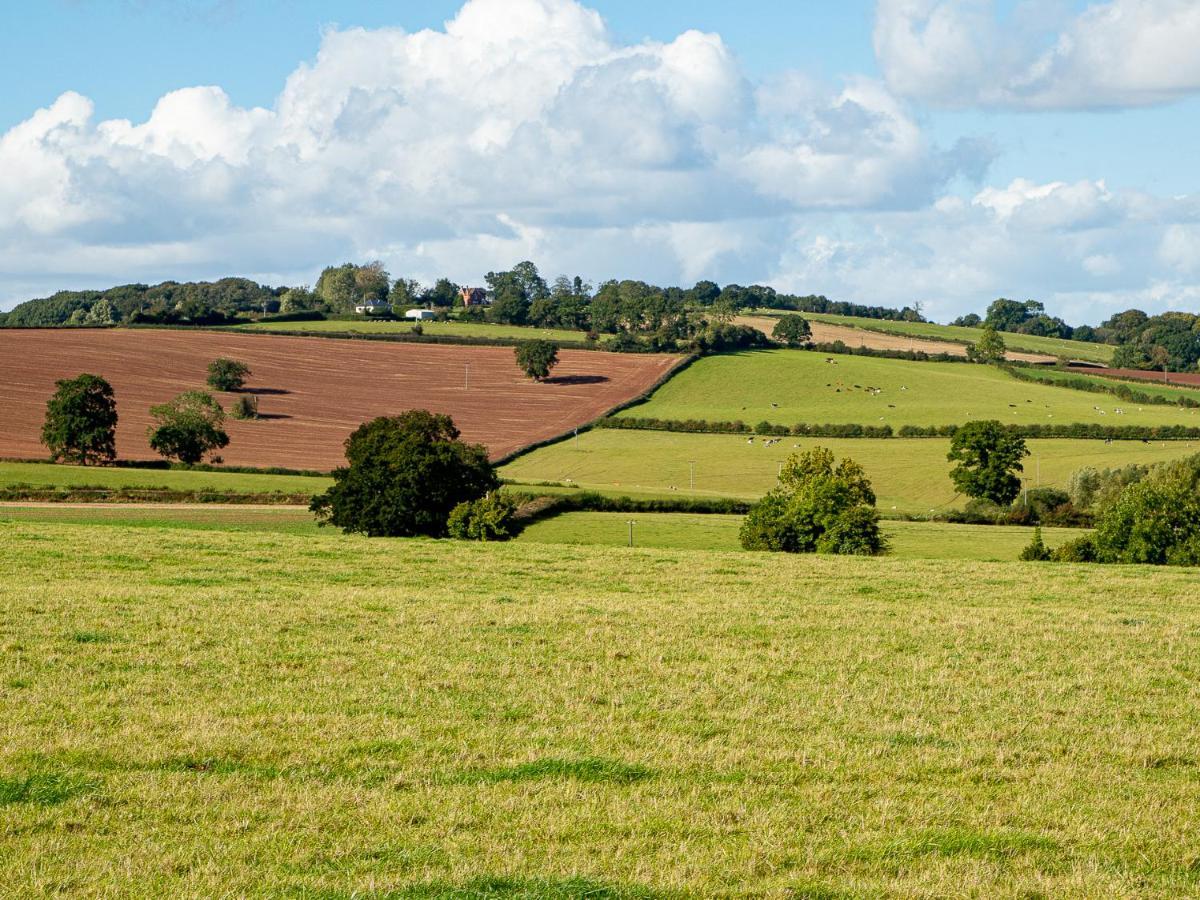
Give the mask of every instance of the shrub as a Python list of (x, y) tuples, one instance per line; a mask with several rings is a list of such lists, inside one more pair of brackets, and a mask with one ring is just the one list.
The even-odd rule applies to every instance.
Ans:
[(458, 504), (478, 499), (498, 487), (498, 480), (483, 446), (463, 443), (451, 417), (414, 409), (396, 416), (378, 418), (359, 427), (346, 441), (347, 466), (333, 471), (334, 485), (327, 492), (314, 498), (311, 507), (322, 523), (374, 537), (426, 535), (436, 537), (445, 536), (450, 513)]
[(1067, 542), (1056, 549), (1051, 554), (1051, 559), (1057, 562), (1080, 563), (1096, 562), (1096, 550), (1093, 538), (1089, 535), (1085, 535)]
[(447, 530), (450, 537), (462, 540), (495, 541), (506, 541), (516, 534), (515, 514), (517, 509), (516, 504), (510, 496), (494, 492), (482, 498), (458, 504), (451, 512), (447, 524)]
[(231, 406), (230, 414), (234, 419), (243, 420), (251, 420), (259, 418), (258, 399), (255, 395), (239, 395)]
[(419, 322), (414, 323), (409, 330), (409, 333), (415, 335), (420, 336), (424, 334), (424, 329), (422, 324), (418, 321)]
[(82, 465), (112, 461), (115, 457), (115, 431), (118, 419), (113, 388), (103, 377), (89, 374), (81, 374), (75, 378), (57, 381), (55, 392), (47, 402), (46, 414), (40, 439), (49, 449), (54, 460), (65, 460)]
[(1019, 558), (1023, 561), (1046, 561), (1051, 559), (1051, 553), (1044, 543), (1041, 528), (1039, 527), (1035, 529), (1033, 538), (1030, 544), (1025, 547), (1022, 551)]
[(179, 395), (167, 403), (151, 407), (150, 413), (156, 424), (147, 429), (150, 447), (168, 458), (174, 457), (186, 464), (198, 464), (206, 453), (227, 446), (229, 442), (228, 434), (223, 430), (224, 412), (212, 395), (202, 391), (189, 391)]
[(239, 390), (244, 386), (246, 378), (251, 372), (249, 366), (245, 363), (226, 358), (218, 358), (209, 364), (208, 369), (207, 385), (216, 390), (230, 392)]

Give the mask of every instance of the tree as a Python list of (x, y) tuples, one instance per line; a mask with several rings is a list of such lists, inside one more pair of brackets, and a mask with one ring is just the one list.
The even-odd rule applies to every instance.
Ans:
[(776, 340), (784, 343), (791, 347), (797, 347), (810, 342), (812, 335), (811, 328), (808, 321), (800, 315), (789, 314), (779, 318), (772, 332), (772, 337)]
[(223, 429), (224, 413), (220, 405), (211, 394), (201, 391), (188, 391), (177, 396), (167, 403), (151, 407), (150, 413), (156, 424), (147, 429), (150, 447), (167, 458), (174, 457), (189, 466), (200, 462), (206, 453), (229, 445), (229, 436)]
[(118, 419), (113, 388), (104, 378), (90, 374), (81, 374), (75, 378), (56, 381), (56, 392), (48, 400), (41, 440), (49, 449), (54, 460), (63, 460), (82, 465), (113, 461), (115, 457), (115, 431)]
[(245, 394), (238, 397), (234, 402), (230, 410), (230, 414), (234, 419), (241, 420), (251, 420), (259, 418), (258, 398), (253, 395)]
[(499, 482), (483, 446), (463, 443), (451, 417), (414, 409), (396, 416), (378, 418), (360, 426), (345, 442), (348, 465), (334, 470), (334, 484), (327, 492), (314, 498), (311, 507), (323, 523), (372, 537), (425, 535), (437, 537), (447, 534), (448, 517), (458, 504), (475, 500), (498, 488)]
[(207, 384), (215, 390), (230, 392), (243, 389), (247, 375), (251, 374), (251, 368), (245, 363), (227, 358), (218, 358), (211, 362), (208, 367)]
[(91, 309), (88, 313), (86, 319), (86, 324), (105, 325), (111, 325), (115, 323), (116, 317), (113, 306), (107, 298), (101, 298)]
[(1049, 561), (1052, 557), (1051, 551), (1047, 547), (1044, 542), (1041, 527), (1035, 528), (1033, 539), (1030, 544), (1023, 549), (1019, 557), (1021, 561)]
[(514, 536), (516, 529), (514, 522), (517, 506), (511, 498), (498, 492), (493, 492), (482, 498), (458, 504), (450, 513), (447, 524), (448, 533), (450, 537), (462, 540), (495, 541), (504, 541)]
[(1093, 543), (1095, 558), (1098, 562), (1188, 565), (1200, 565), (1200, 457), (1194, 457), (1156, 469), (1150, 476), (1124, 489), (1116, 499), (1102, 506), (1096, 521)]
[(793, 454), (783, 465), (777, 486), (752, 507), (741, 529), (740, 540), (745, 549), (795, 553), (806, 552), (861, 555), (874, 555), (886, 551), (886, 542), (879, 529), (873, 489), (862, 468), (850, 458), (836, 464), (832, 451), (818, 447), (810, 451)]
[(974, 498), (986, 499), (998, 505), (1008, 505), (1020, 494), (1021, 480), (1013, 473), (1023, 471), (1022, 459), (1030, 454), (1023, 439), (1006, 431), (998, 420), (969, 422), (957, 429), (951, 440), (951, 447), (946, 459), (959, 464), (950, 473), (951, 480), (960, 492)]
[(553, 342), (539, 339), (520, 342), (515, 349), (515, 356), (517, 364), (524, 372), (528, 376), (536, 381), (548, 377), (552, 368), (558, 363), (558, 347)]
[(1002, 362), (1006, 359), (1006, 344), (996, 328), (990, 325), (984, 325), (980, 339), (974, 345), (968, 345), (968, 356), (974, 361), (986, 364), (994, 364)]

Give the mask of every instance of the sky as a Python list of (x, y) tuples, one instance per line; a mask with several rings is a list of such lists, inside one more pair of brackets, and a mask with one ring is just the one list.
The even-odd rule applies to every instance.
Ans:
[(918, 303), (936, 321), (983, 310), (996, 296), (1038, 300), (1070, 322), (1097, 322), (1124, 308), (1200, 310), (1200, 192), (1194, 158), (1200, 137), (1200, 4), (1193, 0), (845, 0), (836, 4), (811, 0), (591, 0), (47, 0), (4, 6), (0, 27), (0, 308), (61, 289), (241, 275), (272, 284), (312, 284), (325, 264), (381, 259), (394, 276), (478, 284), (486, 272), (532, 258), (544, 272), (689, 285), (702, 278), (893, 307)]

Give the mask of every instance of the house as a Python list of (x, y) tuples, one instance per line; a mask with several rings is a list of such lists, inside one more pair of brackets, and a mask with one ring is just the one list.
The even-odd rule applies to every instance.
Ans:
[(432, 310), (424, 309), (418, 309), (414, 308), (407, 311), (404, 317), (409, 320), (419, 321), (432, 320), (436, 318), (435, 314)]
[(366, 315), (386, 313), (389, 309), (389, 304), (382, 300), (372, 299), (355, 306), (355, 313)]
[(477, 288), (461, 287), (460, 292), (464, 307), (481, 306), (489, 304), (487, 291), (482, 288)]

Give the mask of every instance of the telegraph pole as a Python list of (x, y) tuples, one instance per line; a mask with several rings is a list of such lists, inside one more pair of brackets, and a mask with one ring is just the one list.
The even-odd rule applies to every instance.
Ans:
[(689, 460), (689, 490), (694, 492), (694, 468), (696, 461), (694, 460)]
[(635, 520), (628, 520), (629, 532), (628, 545), (631, 549), (634, 545), (634, 528)]

